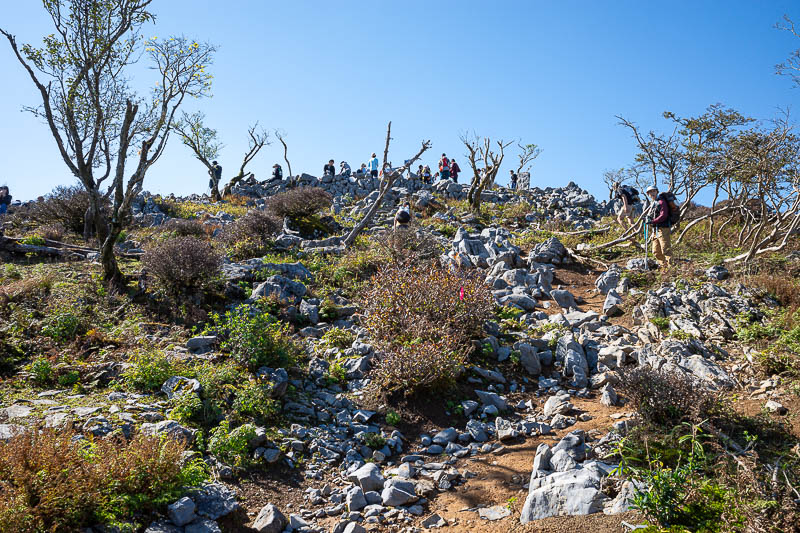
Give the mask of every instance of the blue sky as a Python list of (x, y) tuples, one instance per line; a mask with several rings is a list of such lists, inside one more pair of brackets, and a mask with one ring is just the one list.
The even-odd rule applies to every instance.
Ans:
[[(154, 35), (184, 34), (218, 44), (213, 98), (188, 102), (186, 110), (204, 110), (208, 125), (218, 129), (226, 145), (220, 158), (226, 179), (237, 169), (246, 146), (246, 128), (252, 122), (286, 131), (293, 170), (319, 175), (327, 159), (346, 160), (355, 166), (382, 149), (387, 121), (394, 121), (390, 159), (396, 163), (415, 153), (423, 137), (434, 145), (424, 161), (432, 165), (443, 151), (466, 163), (459, 135), (464, 131), (539, 144), (544, 151), (533, 167), (532, 184), (557, 187), (573, 180), (600, 197), (605, 195), (601, 172), (630, 164), (636, 149), (628, 132), (616, 124), (617, 113), (647, 128), (668, 128), (660, 113), (667, 109), (682, 115), (700, 114), (709, 104), (721, 102), (757, 118), (770, 118), (778, 107), (792, 106), (800, 95), (787, 78), (774, 75), (774, 66), (800, 45), (800, 39), (772, 28), (785, 12), (800, 20), (800, 8), (788, 1), (505, 1), (357, 1), (155, 0), (153, 10), (159, 19), (144, 32)], [(56, 185), (74, 183), (45, 125), (20, 108), (37, 102), (33, 86), (4, 41), (0, 45), (0, 111), (3, 163), (0, 167), (0, 182), (8, 183), (15, 198), (29, 199), (48, 192)], [(165, 154), (147, 175), (144, 188), (153, 192), (183, 194), (206, 191), (207, 175), (175, 136)], [(38, 43), (51, 28), (39, 1), (5, 1), (0, 25), (24, 42)], [(276, 142), (262, 151), (249, 168), (264, 179), (274, 162), (282, 162), (282, 148)], [(505, 180), (516, 153), (510, 152), (500, 176)], [(137, 74), (136, 83), (146, 81), (146, 75)]]

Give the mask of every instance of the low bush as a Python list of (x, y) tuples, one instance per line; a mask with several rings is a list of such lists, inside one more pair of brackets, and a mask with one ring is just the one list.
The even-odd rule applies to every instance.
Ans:
[(484, 322), (493, 316), (493, 301), (485, 284), (477, 276), (454, 272), (435, 263), (418, 262), (413, 264), (392, 263), (385, 266), (373, 277), (371, 288), (363, 297), (365, 311), (364, 324), (385, 355), (378, 363), (374, 373), (377, 385), (385, 391), (403, 390), (409, 395), (425, 389), (445, 389), (454, 382), (473, 347), (472, 340), (480, 335)]
[(326, 191), (317, 187), (302, 187), (285, 191), (277, 194), (267, 199), (265, 208), (268, 213), (282, 221), (286, 216), (294, 221), (314, 215), (322, 210), (330, 208), (332, 201), (331, 195)]
[(232, 406), (232, 410), (236, 418), (242, 421), (252, 419), (260, 424), (273, 424), (279, 419), (281, 410), (280, 402), (272, 398), (270, 394), (273, 388), (268, 384), (250, 382), (236, 391)]
[(127, 386), (136, 390), (147, 392), (158, 390), (166, 380), (175, 375), (186, 375), (188, 369), (175, 363), (160, 351), (150, 350), (144, 350), (138, 352), (134, 352), (129, 359), (130, 366), (123, 372), (123, 379)]
[(672, 427), (684, 421), (696, 422), (713, 417), (721, 412), (720, 399), (703, 385), (685, 375), (665, 370), (655, 370), (647, 366), (639, 366), (632, 369), (619, 370), (620, 378), (617, 390), (629, 400), (629, 405), (635, 409), (646, 422), (665, 427)]
[(58, 225), (67, 230), (79, 234), (83, 234), (84, 226), (84, 216), (89, 207), (89, 196), (85, 189), (79, 185), (73, 186), (58, 186), (41, 201), (28, 204), (18, 210), (15, 216), (32, 221), (41, 226), (53, 226)]
[(289, 337), (289, 326), (268, 313), (262, 306), (252, 306), (243, 304), (232, 310), (228, 311), (223, 315), (211, 314), (212, 324), (206, 331), (222, 336), (221, 348), (229, 353), (239, 363), (254, 371), (263, 366), (276, 367), (284, 367), (292, 363), (301, 354), (301, 348)]
[(267, 212), (255, 209), (250, 211), (245, 215), (227, 226), (222, 233), (221, 239), (225, 246), (228, 255), (232, 258), (238, 260), (247, 259), (265, 255), (271, 248), (271, 239), (282, 229), (282, 220)]
[(190, 219), (171, 219), (166, 225), (166, 230), (177, 236), (184, 237), (191, 237), (204, 238), (208, 235), (204, 224), (196, 220)]
[(199, 485), (206, 477), (205, 469), (197, 462), (181, 467), (182, 446), (173, 440), (138, 435), (129, 443), (108, 439), (94, 441), (76, 440), (74, 432), (48, 430), (25, 432), (0, 445), (0, 530), (19, 533), (51, 531), (78, 531), (93, 524), (128, 520), (160, 508), (180, 497), (186, 486)]
[(147, 272), (166, 293), (172, 297), (181, 298), (207, 287), (214, 280), (218, 278), (221, 272), (221, 255), (215, 251), (209, 242), (192, 237), (178, 237), (157, 243), (145, 253), (142, 259), (142, 263)]
[(236, 466), (244, 465), (249, 459), (249, 442), (253, 440), (256, 436), (255, 426), (251, 424), (246, 424), (231, 430), (228, 420), (224, 420), (216, 427), (211, 432), (209, 442), (208, 451), (224, 462)]

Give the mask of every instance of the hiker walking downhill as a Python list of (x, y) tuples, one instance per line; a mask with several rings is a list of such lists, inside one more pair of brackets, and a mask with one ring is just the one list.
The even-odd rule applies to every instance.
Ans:
[(379, 162), (376, 153), (372, 153), (371, 159), (367, 162), (367, 167), (370, 173), (373, 178), (377, 178), (379, 169)]
[(445, 180), (449, 179), (450, 175), (450, 162), (445, 153), (443, 153), (439, 162), (439, 172), (441, 180)]
[(458, 175), (461, 171), (460, 167), (458, 165), (455, 160), (456, 159), (451, 159), (450, 164), (451, 162), (450, 169), (450, 174), (454, 183), (458, 183)]
[(12, 197), (9, 193), (9, 188), (6, 186), (0, 186), (0, 215), (6, 214), (12, 199)]
[(671, 226), (677, 222), (679, 213), (674, 199), (674, 195), (668, 192), (659, 194), (657, 187), (651, 185), (646, 192), (651, 201), (655, 203), (655, 212), (648, 224), (654, 228), (652, 249), (655, 257), (661, 266), (669, 266), (673, 264), (673, 260), (671, 246)]
[(626, 229), (635, 222), (633, 214), (635, 204), (640, 202), (637, 189), (627, 185), (623, 185), (618, 182), (614, 186), (614, 198), (622, 200), (622, 205), (617, 216), (617, 220), (622, 228)]

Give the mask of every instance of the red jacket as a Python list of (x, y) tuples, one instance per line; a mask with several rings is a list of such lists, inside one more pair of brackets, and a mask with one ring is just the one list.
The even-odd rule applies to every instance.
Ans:
[(651, 223), (653, 226), (660, 227), (668, 226), (667, 222), (669, 218), (670, 212), (670, 208), (668, 202), (662, 198), (658, 198), (658, 203), (655, 215)]

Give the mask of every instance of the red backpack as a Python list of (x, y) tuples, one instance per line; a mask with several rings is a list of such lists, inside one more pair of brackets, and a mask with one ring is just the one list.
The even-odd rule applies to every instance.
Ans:
[(443, 170), (449, 170), (449, 161), (445, 156), (440, 162), (440, 168), (439, 166), (440, 171)]

